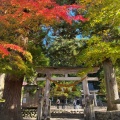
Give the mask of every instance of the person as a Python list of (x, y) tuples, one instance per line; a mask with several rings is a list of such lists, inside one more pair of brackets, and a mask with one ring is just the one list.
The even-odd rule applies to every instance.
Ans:
[(80, 107), (80, 102), (79, 98), (77, 98), (76, 103), (76, 108), (79, 109)]
[(74, 99), (73, 102), (74, 109), (76, 109), (76, 99)]
[(65, 101), (64, 97), (61, 101), (62, 107), (62, 109), (65, 109)]
[(57, 106), (57, 109), (59, 109), (60, 101), (59, 97), (56, 102)]

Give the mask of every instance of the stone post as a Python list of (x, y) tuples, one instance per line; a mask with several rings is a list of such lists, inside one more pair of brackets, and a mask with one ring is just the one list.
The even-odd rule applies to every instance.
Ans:
[(37, 111), (37, 120), (42, 120), (42, 116), (43, 118), (42, 114), (43, 116), (43, 108), (42, 110), (43, 106), (43, 100), (42, 96), (39, 96), (38, 106)]
[(44, 106), (43, 105), (44, 109), (43, 114), (44, 116), (44, 120), (48, 120), (46, 119), (49, 118), (49, 99), (50, 85), (50, 80), (47, 80), (50, 78), (50, 74), (47, 74), (46, 78), (47, 76), (46, 81), (46, 82), (44, 94), (44, 104), (43, 102)]
[(95, 120), (94, 109), (94, 107), (93, 102), (94, 102), (92, 98), (91, 99), (89, 95), (86, 95), (85, 98), (85, 102), (84, 115), (84, 119), (87, 120)]
[(50, 118), (51, 116), (51, 108), (50, 110), (51, 106), (51, 100), (49, 98), (49, 103), (48, 114)]
[(87, 76), (85, 80), (84, 79), (82, 83), (83, 87), (84, 99), (85, 101), (85, 96), (90, 94), (89, 91), (88, 83), (87, 78)]
[(97, 102), (96, 93), (95, 92), (93, 93), (94, 97), (94, 105), (97, 106)]

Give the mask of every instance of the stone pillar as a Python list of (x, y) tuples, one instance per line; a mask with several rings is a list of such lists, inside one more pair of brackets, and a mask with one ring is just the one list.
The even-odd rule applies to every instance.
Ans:
[(54, 101), (54, 97), (52, 97), (51, 99), (52, 103)]
[(85, 98), (85, 102), (84, 115), (84, 119), (87, 120), (95, 120), (94, 109), (93, 101), (94, 103), (93, 99), (94, 98), (92, 98), (88, 95), (86, 95)]
[(42, 95), (40, 98), (39, 96), (39, 101), (37, 111), (37, 120), (42, 120), (42, 116), (43, 112), (42, 110), (43, 104), (43, 100)]
[(90, 94), (89, 91), (88, 83), (87, 78), (87, 76), (85, 80), (84, 79), (82, 83), (83, 87), (84, 98), (85, 100), (85, 96)]
[(43, 89), (42, 88), (38, 88), (38, 102), (37, 115), (37, 120), (42, 120), (43, 114)]
[(65, 77), (68, 77), (68, 74), (65, 74)]
[(67, 103), (67, 97), (66, 99), (66, 105)]
[(95, 96), (97, 96), (95, 92), (93, 92), (94, 98), (94, 105), (97, 106), (97, 97)]
[(50, 80), (47, 80), (50, 78), (50, 74), (46, 74), (48, 75), (45, 77), (47, 77), (46, 82), (44, 94), (44, 104), (43, 102), (44, 106), (43, 104), (44, 109), (43, 113), (44, 117), (44, 119), (47, 119), (49, 116), (49, 100), (50, 94), (49, 96), (50, 88)]
[(50, 118), (51, 116), (51, 108), (50, 110), (51, 106), (51, 100), (49, 98), (49, 109), (48, 114)]

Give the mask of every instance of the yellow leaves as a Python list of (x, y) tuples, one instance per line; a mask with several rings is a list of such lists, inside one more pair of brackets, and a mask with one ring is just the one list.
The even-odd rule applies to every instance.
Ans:
[(118, 46), (116, 46), (112, 47), (112, 43), (108, 42), (104, 42), (100, 41), (99, 42), (94, 44), (86, 49), (88, 50), (87, 55), (87, 56), (93, 59), (94, 61), (95, 59), (101, 62), (105, 59), (108, 58), (110, 58), (114, 64), (119, 57), (120, 59), (120, 47)]
[(22, 62), (19, 63), (17, 60), (14, 64), (17, 66), (18, 70), (22, 71), (22, 72), (26, 73), (27, 69), (26, 70), (26, 65)]
[(1, 71), (12, 71), (12, 67), (8, 65), (5, 65), (2, 69)]
[(91, 6), (97, 5), (101, 4), (103, 0), (80, 0), (80, 3), (84, 5), (88, 5), (89, 4)]
[(0, 103), (3, 102), (5, 102), (5, 99), (1, 99), (0, 97)]
[(101, 40), (100, 37), (95, 36), (91, 36), (93, 37), (89, 40), (88, 40), (87, 44), (90, 46), (94, 44), (98, 44), (100, 41)]
[(25, 30), (24, 30), (20, 28), (15, 31), (18, 33), (24, 35), (25, 34)]
[(120, 15), (120, 8), (116, 13), (116, 15)]
[[(13, 56), (15, 60), (14, 59), (13, 63), (16, 67), (17, 65), (17, 69), (24, 73), (26, 73), (28, 70), (29, 69), (27, 64), (28, 62), (32, 63), (32, 57), (31, 53), (30, 53), (26, 51), (24, 53), (24, 57), (22, 57), (18, 55)], [(24, 60), (25, 57), (26, 60)]]
[(18, 55), (13, 55), (12, 58), (13, 56), (13, 60), (11, 62), (13, 66), (13, 69), (17, 68), (16, 71), (18, 69), (22, 71), (26, 71), (26, 67), (25, 63), (22, 58)]
[(32, 63), (32, 60), (33, 58), (30, 52), (26, 51), (25, 51), (24, 55), (27, 61), (30, 61), (28, 62)]
[(81, 78), (85, 78), (87, 74), (93, 70), (93, 68), (89, 67), (90, 68), (83, 69), (83, 70), (78, 72), (78, 76), (83, 77)]
[(115, 48), (114, 46), (112, 50), (111, 48), (110, 56), (111, 61), (112, 59), (113, 64), (115, 64), (117, 59), (120, 58), (120, 46), (116, 46)]
[(14, 55), (13, 58), (14, 60), (18, 61), (22, 61), (22, 58), (18, 55)]
[(11, 53), (12, 54), (8, 56), (3, 59), (3, 62), (1, 70), (4, 72), (7, 72), (19, 74), (29, 74), (29, 73), (31, 70), (32, 69), (28, 67), (31, 66), (32, 60), (32, 56), (29, 52), (25, 51), (23, 54), (15, 52), (16, 51), (12, 51)]
[(115, 1), (111, 0), (81, 0), (83, 1), (79, 0), (81, 4), (82, 3), (85, 7), (86, 6), (87, 11), (86, 14), (89, 19), (90, 17), (90, 21), (91, 27), (93, 27), (97, 24), (101, 24), (101, 26), (107, 24), (113, 25), (117, 24), (119, 26), (120, 17), (119, 13), (120, 15), (120, 0), (113, 0)]

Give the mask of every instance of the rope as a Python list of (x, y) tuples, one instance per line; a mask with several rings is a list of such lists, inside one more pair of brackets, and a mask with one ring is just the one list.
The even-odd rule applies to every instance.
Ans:
[(83, 77), (81, 80), (77, 81), (73, 82), (75, 83), (65, 84), (61, 84), (56, 81), (53, 80), (47, 77), (47, 79), (55, 84), (56, 84), (61, 87), (69, 87), (74, 86), (83, 81), (87, 76)]

